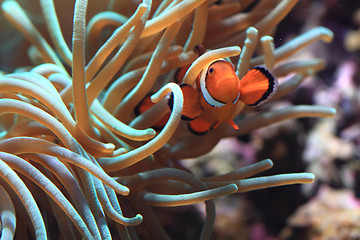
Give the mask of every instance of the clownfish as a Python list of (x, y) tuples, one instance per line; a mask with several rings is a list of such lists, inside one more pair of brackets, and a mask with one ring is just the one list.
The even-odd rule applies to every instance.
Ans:
[[(226, 122), (236, 130), (238, 130), (238, 126), (233, 122), (233, 115), (236, 109), (238, 100), (249, 106), (259, 106), (270, 100), (276, 91), (278, 83), (276, 78), (264, 67), (260, 66), (255, 67), (247, 72), (241, 80), (237, 77), (233, 64), (223, 59), (217, 59), (209, 64), (198, 76), (193, 87), (187, 84), (180, 84), (189, 66), (178, 69), (175, 78), (176, 82), (180, 85), (184, 98), (183, 110), (181, 118), (188, 123), (189, 130), (198, 135), (202, 135), (219, 126), (222, 122)], [(159, 121), (157, 125), (167, 121), (168, 116), (166, 116)], [(170, 97), (169, 102), (170, 110), (172, 107), (172, 97)], [(146, 100), (147, 108), (151, 108), (150, 103)], [(139, 105), (140, 107), (144, 105), (145, 99)]]

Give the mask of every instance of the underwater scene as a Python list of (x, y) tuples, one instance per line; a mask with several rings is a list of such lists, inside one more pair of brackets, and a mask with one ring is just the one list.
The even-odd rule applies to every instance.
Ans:
[(52, 239), (213, 240), (360, 240), (360, 1), (343, 0), (68, 0), (0, 0), (0, 239)]

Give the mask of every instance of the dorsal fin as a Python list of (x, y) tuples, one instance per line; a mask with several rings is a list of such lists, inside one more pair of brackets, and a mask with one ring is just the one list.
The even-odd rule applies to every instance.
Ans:
[(200, 56), (206, 52), (207, 51), (205, 47), (201, 44), (199, 44), (195, 46), (193, 51)]

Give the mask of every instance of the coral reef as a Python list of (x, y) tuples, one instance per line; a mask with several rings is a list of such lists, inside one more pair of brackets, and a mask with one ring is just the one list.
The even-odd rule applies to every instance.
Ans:
[(285, 229), (283, 231), (280, 239), (290, 239), (294, 237), (299, 240), (302, 235), (301, 239), (357, 239), (360, 237), (359, 224), (360, 206), (359, 200), (354, 197), (352, 192), (348, 190), (333, 190), (327, 187), (323, 187), (319, 192), (319, 195), (315, 197), (305, 205), (301, 206), (293, 216), (289, 220), (289, 226)]
[[(213, 59), (226, 58), (234, 64), (239, 79), (251, 68), (258, 65), (264, 65), (279, 78), (280, 84), (271, 102), (275, 102), (298, 87), (305, 79), (325, 67), (323, 59), (298, 59), (295, 54), (318, 40), (330, 42), (334, 35), (328, 28), (316, 27), (276, 48), (272, 36), (278, 25), (296, 4), (298, 0), (228, 1), (220, 2), (199, 0), (170, 1), (93, 1), (82, 0), (66, 1), (40, 0), (41, 18), (48, 31), (38, 29), (28, 1), (6, 0), (1, 2), (2, 14), (1, 26), (7, 25), (5, 18), (32, 44), (26, 51), (31, 62), (26, 66), (21, 58), (17, 66), (16, 59), (24, 56), (23, 47), (16, 42), (12, 44), (14, 61), (10, 59), (0, 76), (0, 120), (2, 133), (0, 143), (1, 237), (23, 239), (30, 238), (43, 239), (60, 237), (64, 239), (170, 239), (158, 207), (174, 207), (205, 203), (202, 233), (194, 232), (190, 239), (211, 239), (215, 218), (215, 197), (284, 185), (313, 182), (315, 176), (310, 173), (290, 173), (253, 177), (273, 166), (272, 161), (268, 159), (238, 168), (229, 168), (211, 175), (196, 173), (182, 159), (199, 157), (209, 152), (221, 139), (240, 136), (261, 128), (289, 119), (308, 117), (334, 117), (335, 109), (325, 106), (301, 105), (276, 108), (272, 103), (255, 109), (238, 102), (234, 119), (240, 130), (235, 130), (224, 123), (207, 134), (199, 136), (188, 131), (186, 123), (181, 120), (184, 98), (179, 85), (173, 82), (174, 74), (178, 68), (191, 64), (182, 81), (192, 85), (199, 74)], [(154, 106), (137, 117), (134, 113), (134, 109), (150, 93)], [(171, 115), (164, 127), (156, 132), (152, 127), (165, 114)], [(201, 43), (210, 51), (198, 57), (192, 49)], [(167, 104), (171, 94), (173, 100), (172, 111)], [(72, 27), (63, 23), (73, 16)], [(63, 8), (57, 11), (58, 1)], [(6, 58), (2, 56), (1, 62), (6, 62)], [(64, 8), (73, 4), (74, 8)]]

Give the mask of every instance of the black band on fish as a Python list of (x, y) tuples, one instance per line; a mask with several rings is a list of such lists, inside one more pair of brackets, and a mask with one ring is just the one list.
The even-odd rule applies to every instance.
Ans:
[(260, 105), (270, 98), (274, 94), (277, 87), (277, 82), (276, 80), (270, 72), (265, 68), (261, 66), (257, 66), (253, 68), (261, 72), (267, 78), (269, 82), (269, 86), (267, 90), (259, 100), (252, 104), (249, 104), (249, 106), (256, 106)]

